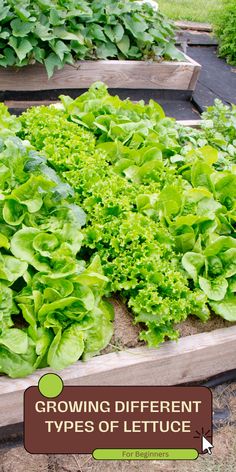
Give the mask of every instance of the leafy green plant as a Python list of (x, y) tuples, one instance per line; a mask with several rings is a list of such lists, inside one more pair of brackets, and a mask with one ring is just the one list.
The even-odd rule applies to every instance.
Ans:
[(32, 373), (35, 369), (49, 365), (56, 370), (61, 369), (75, 362), (82, 356), (86, 358), (96, 354), (107, 345), (112, 335), (113, 329), (112, 325), (113, 313), (112, 307), (101, 298), (106, 292), (107, 279), (103, 274), (99, 258), (96, 255), (88, 265), (79, 255), (83, 239), (82, 228), (86, 220), (84, 211), (74, 203), (72, 190), (67, 184), (63, 184), (55, 172), (47, 166), (46, 161), (28, 142), (24, 142), (15, 136), (13, 130), (6, 137), (9, 124), (15, 130), (19, 130), (21, 124), (2, 107), (1, 122), (6, 124), (6, 129), (0, 130), (0, 184), (1, 192), (0, 215), (0, 371), (12, 377), (21, 377)]
[(224, 0), (222, 9), (219, 15), (217, 15), (215, 22), (215, 32), (219, 40), (219, 56), (226, 58), (227, 62), (232, 65), (236, 65), (236, 0)]
[[(113, 293), (119, 291), (134, 314), (134, 321), (146, 326), (140, 337), (151, 346), (157, 346), (167, 338), (176, 339), (178, 335), (175, 329), (175, 324), (185, 319), (190, 314), (194, 314), (204, 321), (208, 319), (211, 307), (219, 315), (231, 321), (235, 320), (235, 275), (234, 271), (235, 233), (235, 173), (231, 157), (222, 159), (216, 147), (210, 146), (203, 130), (184, 134), (174, 121), (166, 117), (161, 107), (151, 100), (147, 106), (142, 101), (136, 104), (109, 95), (105, 85), (99, 83), (93, 85), (86, 93), (74, 100), (69, 97), (62, 96), (60, 106), (33, 108), (24, 113), (20, 119), (22, 126), (21, 136), (30, 140), (47, 158), (50, 163), (76, 191), (76, 199), (87, 213), (87, 224), (83, 232), (85, 238), (84, 243), (89, 253), (94, 252), (99, 254), (105, 274), (109, 278), (108, 290)], [(214, 254), (208, 253), (215, 244), (221, 247)], [(59, 120), (59, 126), (55, 126), (56, 115)], [(233, 110), (230, 114), (233, 121)]]
[[(147, 106), (143, 102), (135, 103), (110, 96), (105, 85), (98, 82), (76, 100), (62, 96), (60, 105), (47, 107), (32, 107), (19, 118), (10, 116), (5, 107), (1, 105), (0, 140), (0, 309), (0, 372), (15, 377), (28, 375), (37, 368), (49, 365), (56, 370), (66, 367), (81, 357), (85, 359), (96, 354), (109, 343), (113, 330), (113, 309), (102, 297), (118, 291), (134, 314), (134, 322), (144, 326), (139, 338), (156, 347), (167, 338), (177, 340), (178, 334), (174, 326), (192, 313), (205, 322), (212, 311), (229, 321), (236, 320), (236, 175), (233, 155), (229, 154), (235, 138), (234, 120), (235, 108), (229, 109), (218, 102), (205, 113), (202, 130), (185, 131), (165, 115), (161, 107), (151, 100)], [(223, 146), (216, 133), (217, 128), (225, 142)]]
[(11, 66), (21, 67), (38, 62), (45, 65), (49, 78), (53, 75), (55, 67), (60, 69), (66, 64), (73, 64), (74, 60), (95, 59), (134, 59), (155, 60), (159, 61), (163, 59), (182, 60), (183, 56), (175, 47), (174, 28), (171, 22), (148, 2), (140, 2), (131, 0), (115, 2), (111, 0), (83, 0), (79, 2), (72, 0), (63, 1), (49, 0), (20, 0), (16, 3), (12, 0), (1, 0), (0, 31), (0, 65), (4, 67)]
[(231, 157), (233, 162), (236, 162), (236, 105), (233, 104), (231, 107), (223, 104), (220, 100), (216, 99), (213, 107), (208, 107), (202, 116), (203, 121), (201, 126), (204, 132), (207, 141)]
[(218, 152), (218, 158), (213, 164), (215, 169), (220, 170), (232, 170), (232, 166), (236, 163), (236, 107), (233, 103), (231, 106), (224, 104), (221, 100), (216, 99), (213, 106), (207, 108), (202, 115), (202, 117), (200, 129), (194, 129), (177, 124), (177, 128), (179, 136), (179, 141), (181, 145), (181, 153), (173, 158), (176, 162), (183, 163), (187, 154), (192, 150), (208, 146), (214, 147)]

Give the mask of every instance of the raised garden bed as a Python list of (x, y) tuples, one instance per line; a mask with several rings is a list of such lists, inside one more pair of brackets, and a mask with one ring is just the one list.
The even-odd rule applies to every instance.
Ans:
[(168, 61), (159, 62), (122, 60), (82, 61), (78, 62), (73, 66), (67, 65), (61, 70), (56, 70), (52, 78), (48, 79), (44, 66), (37, 64), (19, 69), (12, 68), (0, 69), (0, 91), (34, 91), (60, 89), (83, 89), (88, 88), (94, 81), (103, 81), (111, 88), (140, 89), (158, 89), (185, 90), (194, 91), (196, 86), (201, 67), (198, 63), (186, 55), (186, 61), (182, 62)]
[[(144, 346), (128, 349), (118, 352), (114, 352), (98, 356), (84, 363), (80, 361), (59, 373), (66, 385), (174, 385), (202, 380), (215, 375), (235, 368), (236, 325), (208, 332), (183, 337), (177, 342), (166, 342), (157, 349), (149, 349)], [(24, 379), (9, 379), (3, 376), (0, 380), (0, 427), (23, 422), (23, 399), (24, 391), (29, 387), (37, 384), (42, 375), (53, 370), (47, 368), (39, 371)]]
[[(60, 372), (66, 385), (171, 385), (199, 381), (218, 374), (236, 368), (235, 357), (236, 326), (232, 326), (218, 317), (215, 323), (211, 320), (204, 325), (198, 321), (202, 331), (196, 327), (196, 323), (189, 320), (180, 327), (182, 336), (178, 342), (168, 342), (161, 345), (159, 349), (149, 349), (141, 344), (127, 341), (120, 345), (116, 336), (113, 341), (112, 353), (108, 349), (103, 354), (84, 363), (80, 361)], [(47, 368), (38, 371), (25, 379), (9, 379), (5, 377), (0, 377), (0, 406), (1, 410), (0, 421), (0, 427), (18, 423), (22, 421), (23, 401), (23, 396), (25, 389), (32, 385), (36, 385), (41, 376), (52, 369)], [(126, 319), (132, 324), (132, 318), (121, 308)], [(138, 336), (137, 328), (132, 327), (135, 340)], [(127, 332), (126, 326), (123, 326), (125, 332)], [(192, 125), (188, 121), (186, 125)]]

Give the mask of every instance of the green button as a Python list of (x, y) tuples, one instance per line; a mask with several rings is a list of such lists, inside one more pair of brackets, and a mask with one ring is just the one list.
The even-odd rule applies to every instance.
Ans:
[(194, 449), (97, 449), (93, 451), (93, 458), (97, 460), (196, 460), (198, 457), (198, 451)]
[(47, 398), (54, 398), (60, 395), (63, 390), (64, 385), (62, 380), (57, 374), (51, 373), (47, 373), (41, 377), (38, 383), (38, 388), (41, 394)]

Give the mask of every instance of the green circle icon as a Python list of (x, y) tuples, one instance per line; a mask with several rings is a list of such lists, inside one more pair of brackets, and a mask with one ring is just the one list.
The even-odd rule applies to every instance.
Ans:
[(54, 398), (60, 395), (64, 387), (62, 379), (56, 374), (52, 373), (48, 373), (41, 377), (38, 384), (38, 388), (41, 394), (46, 397), (49, 398)]

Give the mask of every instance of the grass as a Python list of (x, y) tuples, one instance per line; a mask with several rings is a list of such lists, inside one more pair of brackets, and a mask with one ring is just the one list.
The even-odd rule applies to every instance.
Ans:
[(157, 0), (160, 10), (164, 13), (171, 18), (175, 20), (186, 20), (198, 22), (203, 22), (210, 23), (214, 21), (216, 15), (220, 10), (222, 8), (223, 0)]

